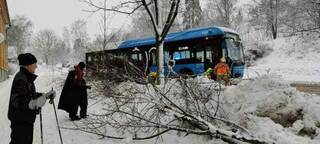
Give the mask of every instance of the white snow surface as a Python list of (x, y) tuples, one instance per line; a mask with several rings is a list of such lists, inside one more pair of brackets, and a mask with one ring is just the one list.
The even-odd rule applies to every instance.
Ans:
[(259, 60), (253, 67), (248, 68), (245, 74), (245, 78), (250, 78), (265, 74), (273, 74), (278, 75), (285, 80), (292, 81), (297, 81), (314, 83), (320, 82), (320, 42), (319, 38), (309, 37), (311, 38), (306, 38), (302, 39), (301, 37), (295, 36), (296, 37), (283, 38), (279, 38), (275, 40), (266, 42), (272, 49), (273, 47), (273, 52), (268, 56)]
[[(237, 85), (227, 87), (221, 96), (222, 107), (230, 120), (248, 129), (253, 136), (261, 139), (279, 144), (316, 144), (320, 143), (319, 129), (320, 119), (320, 114), (318, 111), (320, 108), (320, 95), (303, 93), (298, 91), (288, 84), (298, 81), (320, 83), (320, 41), (304, 41), (296, 37), (289, 38), (280, 38), (274, 41), (268, 42), (274, 50), (270, 55), (258, 61), (254, 67), (249, 67), (246, 73), (245, 79)], [(223, 144), (222, 140), (211, 140), (200, 136), (190, 135), (186, 136), (177, 134), (177, 132), (171, 132), (164, 135), (162, 140), (132, 141), (129, 135), (126, 140), (116, 140), (105, 138), (75, 130), (71, 130), (74, 126), (73, 122), (69, 121), (68, 113), (57, 109), (57, 113), (61, 128), (62, 136), (64, 144), (86, 144), (90, 143), (99, 144), (148, 144), (156, 142), (166, 144)], [(37, 91), (42, 92), (46, 92), (53, 88), (58, 91), (55, 101), (57, 107), (57, 105), (62, 86), (67, 74), (68, 70), (59, 66), (46, 66), (40, 65), (35, 73), (39, 76), (35, 82)], [(1, 108), (0, 126), (2, 129), (0, 132), (1, 143), (9, 143), (10, 139), (10, 122), (7, 117), (8, 106), (11, 86), (13, 77), (0, 83), (0, 104)], [(286, 127), (276, 123), (268, 117), (260, 117), (256, 114), (262, 111), (277, 110), (279, 108), (285, 108), (293, 110), (301, 109), (303, 114), (302, 118), (294, 122), (292, 126)], [(60, 142), (52, 105), (47, 103), (42, 110), (43, 117), (44, 144), (60, 144)], [(316, 135), (312, 138), (305, 136), (298, 135), (298, 132), (305, 127), (310, 127), (316, 129)], [(40, 133), (39, 118), (38, 116), (34, 126), (34, 144), (40, 144)], [(89, 113), (100, 110), (99, 106), (89, 108)], [(89, 105), (97, 102), (97, 100), (89, 99)], [(94, 93), (89, 90), (89, 95)]]
[[(302, 144), (313, 143), (315, 144), (320, 142), (320, 137), (317, 137), (312, 140), (307, 137), (298, 136), (297, 132), (301, 130), (303, 126), (309, 127), (310, 126), (316, 128), (315, 126), (320, 120), (320, 114), (316, 110), (320, 108), (320, 99), (319, 95), (309, 94), (303, 93), (298, 91), (287, 83), (277, 76), (269, 75), (265, 75), (253, 80), (243, 81), (236, 86), (227, 87), (223, 95), (224, 109), (230, 113), (230, 119), (240, 124), (246, 123), (246, 127), (254, 136), (279, 144)], [(301, 127), (293, 127), (285, 128), (279, 124), (277, 124), (267, 117), (259, 117), (255, 115), (260, 111), (275, 110), (281, 107), (284, 107), (296, 110), (301, 108), (304, 114), (302, 120), (298, 120), (292, 125), (304, 125)], [(317, 130), (319, 132), (318, 127)]]

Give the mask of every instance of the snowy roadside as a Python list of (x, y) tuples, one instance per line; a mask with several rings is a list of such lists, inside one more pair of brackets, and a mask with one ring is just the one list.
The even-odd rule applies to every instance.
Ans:
[[(320, 142), (319, 134), (320, 130), (318, 125), (320, 121), (320, 115), (317, 111), (320, 107), (320, 97), (317, 95), (304, 93), (296, 90), (295, 88), (290, 86), (288, 81), (285, 81), (278, 76), (270, 75), (264, 75), (256, 79), (248, 81), (244, 81), (239, 84), (240, 85), (228, 87), (223, 94), (224, 107), (230, 114), (230, 119), (248, 128), (255, 136), (272, 141), (278, 144), (305, 144), (309, 143), (316, 144)], [(315, 133), (313, 138), (308, 137), (303, 135), (302, 132), (304, 128), (313, 128)]]
[(0, 139), (2, 142), (0, 143), (9, 143), (10, 137), (10, 133), (11, 131), (10, 126), (10, 122), (7, 117), (8, 109), (9, 100), (10, 92), (12, 81), (13, 78), (9, 78), (9, 79), (5, 81), (0, 83), (0, 111), (1, 115), (0, 120), (0, 125), (1, 129), (0, 134)]
[(252, 78), (266, 74), (278, 75), (284, 80), (289, 81), (293, 83), (320, 83), (320, 63), (319, 65), (320, 57), (320, 51), (319, 47), (320, 45), (320, 41), (316, 40), (305, 40), (297, 36), (296, 37), (280, 38), (266, 42), (265, 42), (269, 47), (273, 49), (271, 54), (258, 60), (254, 65), (246, 69), (244, 78)]
[[(41, 92), (45, 92), (49, 90), (53, 87), (57, 92), (57, 96), (55, 100), (56, 107), (59, 99), (60, 89), (60, 80), (65, 78), (66, 70), (52, 72), (52, 68), (44, 66), (39, 65), (36, 73), (38, 77), (35, 82), (36, 87), (37, 91)], [(9, 102), (10, 91), (13, 78), (9, 78), (9, 79), (5, 81), (0, 83), (0, 106), (1, 112), (0, 125), (1, 129), (0, 135), (1, 143), (10, 143), (10, 135), (11, 131), (10, 126), (10, 122), (7, 117), (8, 106)], [(56, 124), (56, 122), (52, 105), (48, 103), (42, 108), (43, 122), (44, 144), (60, 144), (59, 136)], [(89, 135), (85, 133), (78, 131), (71, 130), (61, 129), (63, 139), (65, 144), (88, 143), (105, 144), (107, 141), (99, 140), (95, 135)], [(62, 111), (58, 110), (57, 112), (59, 121), (62, 126), (67, 126), (69, 127), (74, 125), (69, 121), (66, 113)], [(40, 137), (40, 131), (39, 114), (34, 125), (34, 144), (41, 144)]]

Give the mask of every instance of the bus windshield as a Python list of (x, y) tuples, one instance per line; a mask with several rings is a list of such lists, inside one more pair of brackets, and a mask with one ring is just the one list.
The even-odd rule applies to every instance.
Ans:
[(236, 41), (232, 38), (226, 38), (225, 41), (226, 46), (228, 51), (228, 55), (231, 59), (233, 62), (238, 63), (244, 63), (244, 56), (241, 43), (237, 41)]

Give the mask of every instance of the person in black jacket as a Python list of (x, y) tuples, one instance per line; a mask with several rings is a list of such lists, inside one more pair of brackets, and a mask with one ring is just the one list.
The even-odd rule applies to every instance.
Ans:
[(37, 60), (33, 55), (29, 53), (21, 54), (18, 57), (20, 67), (20, 71), (15, 75), (12, 85), (9, 104), (8, 113), (8, 118), (11, 123), (11, 140), (10, 144), (32, 144), (33, 138), (33, 125), (35, 121), (36, 116), (41, 108), (45, 103), (47, 98), (54, 98), (56, 92), (52, 91), (45, 94), (39, 93), (36, 92), (34, 84), (34, 80), (36, 79), (37, 75), (34, 74), (37, 67)]
[[(61, 94), (58, 106), (58, 109), (60, 109), (64, 110), (69, 113), (69, 117), (72, 121), (74, 120), (78, 120), (82, 118), (86, 118), (87, 116), (87, 107), (88, 103), (87, 96), (87, 89), (90, 89), (91, 87), (86, 85), (86, 81), (83, 79), (84, 75), (84, 70), (86, 66), (84, 62), (80, 62), (78, 65), (74, 66), (74, 70), (72, 70), (69, 72), (67, 77), (62, 91)], [(79, 105), (80, 107), (80, 117), (77, 115), (78, 109)]]

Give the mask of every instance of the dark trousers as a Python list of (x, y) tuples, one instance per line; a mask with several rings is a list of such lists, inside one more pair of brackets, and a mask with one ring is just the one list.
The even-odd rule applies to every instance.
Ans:
[(77, 115), (78, 109), (78, 105), (74, 105), (71, 107), (70, 108), (68, 112), (69, 112), (69, 116), (71, 119), (76, 117)]
[(11, 122), (11, 139), (10, 144), (32, 144), (33, 140), (33, 123), (23, 122)]
[(79, 105), (80, 107), (80, 117), (85, 117), (87, 114), (87, 102), (82, 102), (84, 103), (81, 103), (78, 105), (71, 107), (73, 108), (69, 110), (69, 117), (72, 118), (76, 117), (77, 115)]
[(87, 104), (88, 106), (87, 102), (83, 102), (81, 103), (80, 104), (80, 117), (82, 117), (82, 118), (87, 116)]

